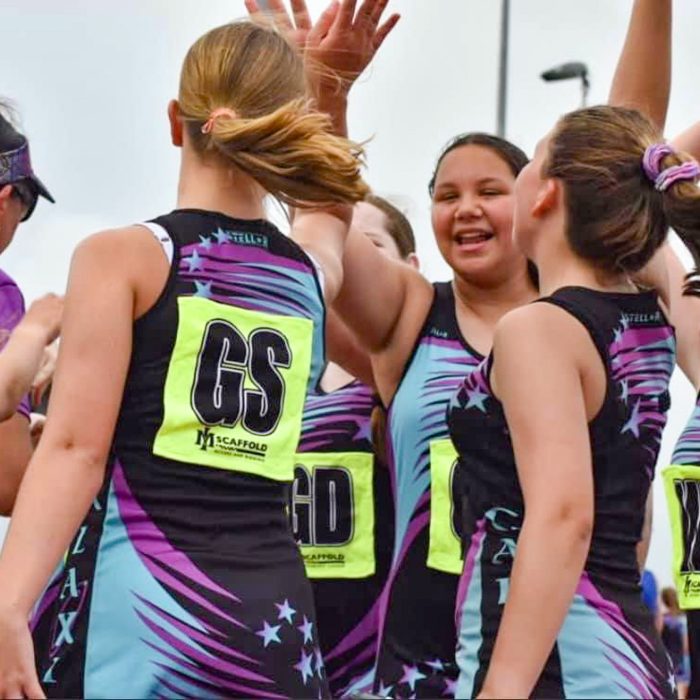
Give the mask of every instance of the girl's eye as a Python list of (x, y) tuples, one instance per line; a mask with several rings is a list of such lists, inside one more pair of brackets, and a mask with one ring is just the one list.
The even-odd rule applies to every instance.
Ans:
[(492, 189), (487, 189), (489, 190), (484, 190), (481, 192), (482, 196), (492, 197), (495, 196), (499, 196), (505, 193), (501, 192), (503, 191)]

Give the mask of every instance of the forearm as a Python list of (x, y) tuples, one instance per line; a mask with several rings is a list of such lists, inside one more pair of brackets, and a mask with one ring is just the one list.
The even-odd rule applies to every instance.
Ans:
[(697, 160), (700, 160), (700, 123), (699, 121), (674, 139), (672, 144), (676, 150), (687, 152)]
[(10, 339), (5, 347), (0, 353), (0, 421), (9, 419), (16, 411), (23, 397), (30, 389), (33, 380), (40, 367), (46, 342), (46, 334), (33, 327), (25, 327), (20, 323), (11, 334)]
[(319, 89), (316, 101), (316, 105), (318, 110), (329, 115), (333, 123), (334, 131), (338, 136), (347, 137), (348, 133), (347, 117), (348, 97), (346, 92), (338, 85), (330, 84)]
[(663, 132), (669, 102), (671, 78), (672, 0), (635, 0), (629, 27), (613, 81), (609, 98), (609, 104), (637, 109), (646, 114)]
[(583, 569), (590, 545), (590, 529), (577, 518), (537, 516), (533, 514), (525, 519), (518, 543), (507, 599), (494, 650), (482, 691), (486, 697), (529, 697), (548, 658), (570, 606)]
[(42, 441), (31, 462), (21, 486), (0, 560), (0, 603), (27, 616), (61, 557), (64, 553), (100, 488), (104, 475), (104, 462), (87, 450), (64, 441), (57, 441), (49, 437)]

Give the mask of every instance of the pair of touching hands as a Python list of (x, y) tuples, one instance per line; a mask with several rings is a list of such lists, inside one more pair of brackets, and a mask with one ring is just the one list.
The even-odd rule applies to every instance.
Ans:
[(389, 0), (364, 0), (358, 10), (358, 0), (334, 0), (314, 24), (304, 0), (290, 0), (291, 14), (287, 11), (284, 0), (267, 0), (264, 10), (262, 0), (245, 0), (246, 9), (254, 20), (268, 26), (273, 26), (287, 36), (298, 48), (304, 57), (314, 96), (319, 99), (329, 92), (338, 98), (345, 98), (353, 84), (371, 62), (382, 44), (399, 20), (399, 14), (393, 14), (381, 24)]

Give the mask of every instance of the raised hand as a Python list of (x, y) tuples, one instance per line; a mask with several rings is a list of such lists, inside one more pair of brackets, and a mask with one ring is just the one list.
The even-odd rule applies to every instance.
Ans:
[(261, 10), (258, 0), (245, 0), (245, 7), (253, 19), (266, 25), (275, 26), (287, 36), (303, 51), (305, 47), (307, 37), (313, 26), (309, 13), (304, 0), (291, 0), (292, 18), (288, 13), (283, 0), (268, 0), (268, 10)]
[[(334, 85), (339, 92), (346, 95), (355, 81), (371, 62), (380, 47), (400, 18), (399, 14), (393, 14), (384, 23), (379, 25), (390, 0), (365, 0), (357, 11), (357, 0), (334, 0), (313, 25), (304, 0), (291, 0), (292, 17), (287, 13), (283, 0), (269, 0), (268, 20), (273, 19), (275, 25), (295, 42), (303, 52), (314, 84), (321, 89)], [(254, 16), (262, 16), (258, 0), (245, 0), (248, 11)]]

